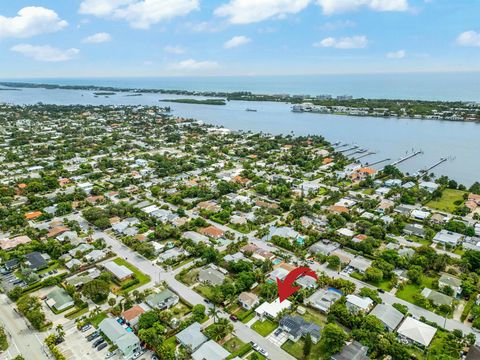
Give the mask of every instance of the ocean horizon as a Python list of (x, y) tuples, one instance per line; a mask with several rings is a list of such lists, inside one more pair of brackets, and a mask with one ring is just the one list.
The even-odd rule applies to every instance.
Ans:
[(480, 72), (446, 72), (444, 73), (416, 73), (317, 75), (246, 76), (172, 77), (103, 77), (67, 78), (28, 78), (2, 79), (2, 81), (38, 83), (66, 85), (84, 85), (154, 89), (200, 91), (221, 91), (225, 92), (246, 91), (262, 94), (319, 95), (329, 94), (333, 96), (350, 95), (356, 98), (389, 99), (425, 100), (442, 101), (480, 101)]

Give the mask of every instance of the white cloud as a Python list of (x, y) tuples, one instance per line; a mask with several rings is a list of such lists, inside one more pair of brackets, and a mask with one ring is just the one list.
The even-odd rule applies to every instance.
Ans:
[(185, 53), (186, 51), (186, 49), (180, 46), (165, 46), (164, 49), (165, 52), (172, 54), (180, 55)]
[(267, 19), (283, 17), (288, 14), (294, 14), (299, 12), (306, 8), (309, 4), (311, 0), (230, 0), (230, 2), (222, 5), (214, 11), (215, 15), (229, 18), (229, 22), (235, 24), (245, 24), (263, 21)]
[(471, 47), (480, 47), (480, 34), (479, 32), (471, 31), (467, 31), (462, 33), (458, 36), (456, 41), (458, 45), (462, 46)]
[(87, 37), (82, 40), (83, 43), (94, 43), (94, 44), (98, 43), (102, 43), (107, 42), (111, 40), (111, 35), (108, 33), (104, 32), (100, 32)]
[(317, 4), (323, 9), (324, 14), (329, 15), (337, 13), (352, 11), (356, 10), (363, 7), (366, 7), (374, 11), (406, 11), (410, 8), (407, 0), (317, 0)]
[(88, 14), (103, 17), (109, 17), (127, 21), (132, 28), (148, 29), (151, 25), (179, 16), (186, 15), (192, 11), (199, 9), (199, 0), (85, 0), (81, 3), (79, 12), (82, 14)]
[(330, 47), (338, 49), (353, 49), (364, 48), (368, 45), (368, 40), (366, 36), (354, 36), (352, 37), (345, 37), (339, 38), (329, 37), (324, 39), (319, 42), (313, 44), (314, 47), (321, 47), (325, 48)]
[(225, 49), (229, 49), (244, 45), (252, 41), (251, 40), (251, 39), (245, 36), (235, 36), (231, 38), (231, 39), (224, 43), (224, 47)]
[(72, 48), (64, 50), (56, 48), (49, 46), (36, 46), (28, 44), (19, 44), (11, 48), (12, 51), (20, 53), (25, 56), (32, 58), (39, 61), (50, 62), (58, 62), (70, 60), (79, 54), (79, 50), (75, 48)]
[(387, 58), (392, 59), (401, 59), (405, 57), (406, 55), (406, 51), (404, 50), (400, 50), (396, 51), (388, 52), (386, 55)]
[(169, 67), (170, 69), (184, 71), (189, 71), (210, 70), (215, 69), (219, 66), (217, 62), (213, 61), (197, 61), (193, 59), (188, 59), (179, 62), (170, 64)]
[(0, 38), (5, 38), (9, 37), (18, 38), (26, 38), (45, 33), (49, 33), (58, 31), (66, 27), (68, 24), (65, 20), (61, 20), (55, 11), (42, 7), (32, 7), (25, 7), (18, 11), (17, 16), (11, 17), (0, 16)]

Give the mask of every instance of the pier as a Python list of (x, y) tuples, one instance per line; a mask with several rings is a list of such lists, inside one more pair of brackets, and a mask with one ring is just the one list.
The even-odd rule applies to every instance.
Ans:
[(359, 147), (356, 145), (347, 149), (337, 151), (340, 153), (342, 153), (357, 149)]
[(431, 170), (443, 163), (447, 161), (449, 159), (445, 158), (441, 158), (438, 162), (435, 163), (431, 166), (425, 169), (421, 170), (417, 173), (422, 174), (428, 173)]
[(375, 152), (369, 152), (365, 154), (363, 154), (355, 158), (355, 160), (358, 160), (366, 157), (369, 156), (376, 154)]
[(382, 159), (384, 160), (377, 161), (373, 163), (368, 163), (368, 162), (364, 165), (369, 166), (370, 166), (370, 167), (384, 162), (392, 160), (389, 158), (386, 159)]
[(422, 151), (416, 151), (411, 154), (401, 158), (398, 160), (390, 164), (390, 165), (395, 166), (414, 157), (420, 154), (424, 154), (423, 153)]

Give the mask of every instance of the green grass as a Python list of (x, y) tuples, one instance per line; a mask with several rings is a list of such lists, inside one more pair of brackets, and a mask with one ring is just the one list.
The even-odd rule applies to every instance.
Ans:
[(263, 321), (257, 321), (252, 325), (251, 329), (252, 329), (264, 337), (267, 336), (278, 327), (278, 324), (268, 319), (266, 319), (262, 322)]
[(444, 189), (443, 193), (441, 198), (437, 200), (433, 200), (427, 203), (428, 207), (442, 211), (448, 212), (452, 213), (459, 205), (456, 205), (455, 202), (461, 202), (460, 205), (461, 205), (465, 202), (463, 197), (465, 193), (464, 191), (451, 189)]
[(246, 324), (255, 317), (256, 313), (255, 315), (255, 312), (252, 312), (251, 314), (246, 317), (242, 320), (242, 323)]
[(438, 279), (425, 276), (422, 277), (421, 285), (413, 284), (409, 283), (404, 285), (404, 287), (402, 290), (398, 290), (396, 294), (397, 297), (411, 303), (415, 303), (414, 296), (416, 294), (420, 294), (424, 287), (432, 289), (436, 288), (434, 286)]
[(89, 310), (88, 305), (87, 307), (80, 309), (77, 311), (71, 311), (65, 315), (65, 319), (66, 318), (70, 320), (74, 319), (88, 312)]
[(165, 343), (163, 343), (166, 347), (174, 349), (176, 348), (176, 344), (177, 345), (175, 336), (172, 336), (170, 337), (163, 342)]
[(48, 272), (56, 269), (60, 267), (59, 263), (56, 261), (53, 262), (53, 263), (46, 268), (39, 271), (38, 270), (38, 274), (42, 274), (42, 275)]
[(350, 276), (356, 279), (377, 287), (389, 292), (393, 287), (391, 283), (391, 280), (383, 280), (377, 283), (365, 280), (363, 275), (355, 271), (350, 274)]
[(307, 358), (303, 357), (303, 352), (304, 342), (302, 338), (296, 342), (289, 340), (282, 345), (281, 348), (294, 357), (298, 359), (302, 359), (313, 360), (324, 359), (319, 355), (323, 352), (320, 347), (320, 342), (316, 344), (312, 344), (311, 352)]
[[(266, 358), (261, 354), (257, 352), (255, 352), (256, 354), (256, 359), (261, 360), (265, 360)], [(251, 354), (246, 358), (249, 360), (253, 358), (254, 356), (253, 354), (255, 353), (253, 353)]]
[(246, 344), (236, 337), (233, 337), (224, 344), (223, 345), (224, 348), (231, 353), (233, 353), (237, 351)]
[(106, 313), (104, 312), (100, 312), (100, 313), (90, 318), (89, 317), (89, 321), (94, 327), (98, 328), (100, 322), (104, 319), (108, 317)]
[(451, 341), (449, 341), (447, 337), (448, 333), (442, 330), (438, 330), (435, 336), (430, 345), (428, 353), (427, 360), (433, 360), (438, 359), (440, 355), (445, 355), (449, 356), (454, 359), (460, 358), (460, 351), (456, 351), (451, 345)]
[(212, 287), (207, 285), (200, 284), (193, 289), (208, 299), (211, 299), (212, 297)]
[(142, 272), (137, 268), (125, 260), (121, 258), (115, 258), (114, 262), (119, 265), (124, 265), (134, 273), (137, 280), (138, 278), (139, 282), (139, 283), (124, 290), (121, 292), (125, 293), (129, 292), (146, 284), (151, 280), (150, 276), (147, 275)]

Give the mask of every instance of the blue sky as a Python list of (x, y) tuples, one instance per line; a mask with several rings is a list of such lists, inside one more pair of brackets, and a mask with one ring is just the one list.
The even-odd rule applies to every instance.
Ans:
[(187, 76), (308, 74), (480, 71), (480, 1), (467, 0), (181, 0), (17, 0), (0, 2), (0, 78), (43, 77)]

